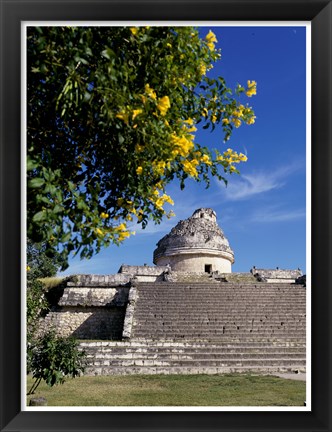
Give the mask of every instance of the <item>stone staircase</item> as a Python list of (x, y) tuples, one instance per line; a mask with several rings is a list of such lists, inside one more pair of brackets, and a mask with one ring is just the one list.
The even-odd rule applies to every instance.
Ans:
[(159, 283), (138, 283), (134, 289), (136, 296), (130, 296), (133, 313), (131, 336), (128, 341), (111, 342), (85, 342), (80, 345), (87, 352), (89, 363), (87, 374), (128, 374), (179, 373), (184, 374), (197, 373), (266, 372), (304, 372), (306, 364), (305, 339), (306, 305), (306, 289), (301, 285), (292, 284), (242, 283), (179, 283), (163, 282)]

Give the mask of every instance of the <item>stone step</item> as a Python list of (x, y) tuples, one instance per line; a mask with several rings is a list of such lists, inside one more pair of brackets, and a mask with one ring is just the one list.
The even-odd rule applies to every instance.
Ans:
[(93, 366), (165, 366), (199, 366), (203, 367), (208, 366), (230, 366), (234, 365), (239, 366), (272, 366), (276, 365), (281, 366), (290, 366), (294, 364), (305, 366), (306, 364), (305, 357), (301, 356), (287, 357), (270, 357), (252, 358), (238, 357), (236, 358), (228, 356), (229, 357), (211, 358), (170, 358), (172, 357), (165, 358), (149, 359), (144, 357), (137, 359), (123, 359), (115, 358), (117, 359), (98, 358), (88, 359), (90, 365)]
[(85, 374), (90, 375), (131, 375), (142, 374), (146, 375), (157, 374), (179, 374), (183, 375), (194, 374), (219, 374), (242, 373), (260, 374), (261, 373), (267, 374), (280, 373), (305, 373), (306, 369), (304, 365), (293, 364), (295, 365), (283, 366), (276, 366), (278, 365), (270, 366), (238, 366), (208, 367), (195, 366), (195, 367), (182, 366), (173, 367), (147, 366), (113, 367), (106, 367), (108, 366), (87, 368)]
[(262, 330), (264, 332), (275, 330), (286, 331), (304, 331), (303, 324), (300, 323), (296, 324), (288, 323), (284, 325), (267, 323), (259, 325), (251, 325), (251, 323), (243, 322), (239, 322), (235, 324), (224, 322), (208, 324), (204, 323), (183, 323), (175, 321), (171, 324), (155, 322), (142, 322), (134, 326), (135, 332), (146, 329), (160, 331), (196, 331), (200, 332), (204, 331), (225, 333), (225, 331), (236, 331), (254, 332)]
[[(291, 289), (300, 291), (303, 290), (305, 291), (305, 287), (300, 284), (287, 283), (279, 282), (251, 282), (247, 283), (237, 282), (234, 283), (230, 282), (218, 282), (219, 286), (225, 288), (234, 288), (239, 289), (242, 287), (253, 287), (263, 289), (261, 288), (269, 289), (274, 288)], [(197, 282), (192, 281), (184, 282), (179, 281), (177, 282), (169, 282), (164, 281), (160, 282), (154, 282), (151, 284), (151, 282), (137, 282), (135, 286), (142, 287), (146, 287), (151, 288), (151, 285), (155, 286), (156, 288), (169, 287), (178, 287), (176, 288), (188, 287), (188, 286), (193, 288), (209, 286), (209, 281)], [(214, 283), (210, 286), (215, 287)]]
[(155, 286), (155, 290), (151, 288), (155, 285), (152, 283), (150, 287), (140, 286), (136, 288), (143, 295), (150, 296), (155, 296), (155, 297), (167, 295), (177, 296), (181, 296), (185, 297), (189, 295), (193, 296), (197, 295), (198, 296), (207, 293), (212, 293), (218, 296), (228, 296), (232, 297), (237, 296), (249, 297), (250, 294), (258, 298), (263, 294), (269, 297), (287, 296), (291, 298), (303, 299), (307, 295), (305, 290), (291, 290), (276, 288), (271, 288), (261, 289), (245, 287), (238, 286), (225, 288), (217, 286), (207, 286), (195, 287), (193, 283), (190, 286), (186, 287), (171, 286), (162, 288)]
[[(302, 335), (288, 336), (282, 335), (279, 339), (274, 335), (253, 335), (248, 333), (241, 335), (229, 336), (223, 335), (223, 337), (215, 342), (216, 345), (231, 344), (231, 345), (245, 342), (264, 343), (270, 344), (271, 343), (285, 343), (297, 341), (305, 341), (306, 337)], [(168, 343), (192, 344), (192, 339), (187, 341), (185, 340), (180, 342), (174, 341), (172, 337), (165, 338), (161, 338), (160, 341), (161, 344)], [(136, 338), (131, 338), (130, 343), (150, 343), (152, 339), (147, 336), (146, 337)], [(204, 344), (210, 344), (210, 338), (206, 339), (198, 339), (197, 337), (197, 342), (199, 345)], [(123, 340), (115, 343), (123, 344)], [(109, 343), (114, 343), (112, 341)], [(157, 344), (157, 342), (153, 342)]]
[(201, 327), (200, 329), (193, 327), (184, 328), (180, 327), (175, 328), (159, 327), (153, 326), (137, 327), (137, 326), (133, 328), (133, 333), (132, 337), (138, 337), (138, 334), (146, 332), (144, 337), (149, 338), (149, 333), (158, 334), (169, 333), (170, 337), (167, 338), (172, 340), (172, 334), (177, 335), (180, 333), (184, 333), (192, 335), (197, 335), (197, 339), (204, 333), (215, 335), (217, 334), (222, 336), (226, 333), (241, 337), (243, 335), (255, 334), (252, 336), (273, 337), (279, 334), (283, 336), (286, 332), (289, 336), (298, 337), (305, 336), (305, 330), (299, 329), (286, 329), (270, 328), (254, 329), (243, 327), (236, 328), (226, 327), (228, 328), (222, 326), (214, 329), (207, 327), (205, 328)]
[[(162, 294), (158, 294), (152, 293), (148, 296), (147, 293), (142, 293), (142, 291), (139, 291), (139, 298), (150, 299), (162, 299), (171, 301), (182, 300), (187, 300), (196, 301), (201, 299), (207, 302), (213, 303), (213, 298), (217, 298), (224, 301), (236, 301), (239, 299), (248, 301), (252, 301), (254, 300), (260, 302), (268, 301), (272, 302), (275, 301), (279, 303), (286, 303), (285, 299), (298, 303), (305, 303), (305, 296), (301, 297), (295, 296), (290, 296), (284, 293), (278, 293), (273, 295), (269, 295), (266, 293), (261, 293), (257, 296), (250, 293), (245, 295), (241, 295), (237, 293), (229, 294), (221, 292), (213, 293), (209, 290), (204, 292), (189, 292), (185, 295), (170, 291)], [(207, 292), (210, 297), (206, 297)], [(212, 298), (210, 296), (214, 297)]]
[[(172, 302), (168, 301), (154, 300), (150, 303), (145, 300), (146, 306), (146, 310), (160, 310), (165, 309), (174, 310), (186, 308), (187, 309), (197, 309), (206, 310), (207, 306), (212, 311), (218, 311), (222, 310), (226, 311), (231, 308), (235, 311), (245, 311), (249, 309), (259, 310), (264, 309), (288, 311), (305, 311), (307, 305), (303, 304), (291, 305), (288, 301), (284, 304), (279, 304), (275, 302), (268, 303), (248, 302), (243, 301), (242, 303), (237, 301), (233, 303), (223, 300), (218, 304), (216, 298), (214, 302), (209, 302), (199, 301), (195, 303), (188, 299), (185, 303), (180, 301)], [(139, 299), (138, 303), (143, 303), (142, 299)]]
[(237, 347), (222, 347), (210, 348), (205, 346), (199, 347), (160, 347), (120, 347), (115, 347), (83, 348), (88, 355), (114, 355), (118, 356), (123, 355), (139, 355), (143, 354), (148, 356), (165, 355), (194, 355), (198, 354), (203, 355), (213, 355), (230, 354), (255, 354), (259, 355), (263, 352), (268, 355), (273, 354), (294, 354), (292, 353), (302, 354), (306, 353), (305, 347), (301, 346), (295, 347), (280, 347), (276, 346), (274, 347), (268, 346), (262, 347), (247, 347), (243, 346)]
[(147, 309), (145, 310), (137, 310), (136, 316), (143, 318), (146, 317), (160, 317), (172, 315), (172, 316), (185, 319), (184, 318), (192, 317), (193, 319), (208, 318), (215, 318), (220, 316), (234, 319), (234, 315), (239, 316), (242, 318), (258, 319), (262, 319), (270, 317), (272, 318), (278, 319), (278, 317), (306, 317), (305, 311), (297, 311), (291, 310), (287, 311), (269, 310), (265, 309), (253, 310), (248, 309), (240, 311), (232, 310), (222, 310), (222, 309), (213, 311), (207, 309), (203, 310), (199, 310), (195, 308), (189, 309), (184, 307), (184, 308), (177, 310), (173, 309), (171, 310), (159, 308), (152, 310)]
[(211, 361), (215, 360), (220, 361), (247, 360), (279, 360), (279, 359), (283, 360), (292, 359), (305, 360), (305, 353), (299, 353), (295, 352), (289, 353), (223, 353), (216, 354), (212, 353), (175, 353), (157, 353), (153, 354), (145, 353), (129, 353), (115, 354), (112, 352), (98, 352), (94, 354), (88, 354), (87, 357), (88, 361), (93, 362), (107, 360), (112, 363), (122, 360), (138, 360), (143, 362), (153, 360), (172, 361), (178, 361), (191, 360), (201, 362), (206, 360)]
[(226, 322), (252, 322), (254, 319), (254, 322), (288, 322), (284, 320), (305, 322), (306, 317), (305, 314), (291, 314), (287, 315), (273, 314), (252, 314), (248, 313), (235, 316), (228, 314), (223, 314), (219, 313), (218, 315), (206, 314), (201, 314), (200, 316), (192, 314), (174, 314), (170, 318), (170, 314), (156, 313), (137, 313), (135, 317), (139, 317), (143, 321), (147, 321), (165, 319), (171, 320), (173, 323), (175, 318), (177, 321), (189, 322), (193, 322), (200, 323), (206, 321), (214, 322), (218, 322), (222, 320)]
[(221, 340), (224, 336), (229, 337), (242, 337), (248, 335), (252, 336), (281, 338), (284, 337), (294, 337), (295, 339), (299, 337), (305, 337), (305, 332), (273, 332), (269, 331), (263, 332), (244, 332), (238, 331), (214, 332), (208, 333), (210, 332), (175, 332), (157, 331), (153, 332), (141, 331), (137, 331), (133, 334), (135, 338), (147, 338), (156, 340), (157, 338), (166, 339), (179, 340), (186, 339), (195, 340), (199, 341), (203, 339), (208, 340)]
[[(168, 295), (162, 296), (138, 296), (138, 301), (148, 301), (155, 302), (156, 305), (162, 304), (173, 305), (178, 305), (183, 304), (180, 302), (185, 302), (185, 304), (191, 304), (196, 305), (201, 303), (203, 304), (216, 305), (215, 301), (217, 300), (220, 307), (224, 305), (234, 305), (241, 308), (247, 305), (253, 305), (257, 304), (261, 305), (293, 307), (294, 308), (306, 306), (306, 299), (290, 298), (283, 298), (273, 297), (269, 298), (263, 294), (258, 298), (248, 297), (241, 297), (236, 296), (229, 298), (223, 295), (219, 296), (209, 292), (201, 295), (191, 295), (190, 293), (186, 296), (172, 296)], [(153, 306), (153, 303), (147, 303), (147, 306)]]
[(304, 343), (306, 342), (305, 338), (296, 337), (296, 338), (284, 337), (279, 340), (275, 338), (253, 337), (250, 335), (246, 335), (240, 338), (230, 338), (224, 337), (220, 340), (212, 344), (210, 341), (202, 340), (198, 342), (194, 342), (191, 340), (178, 342), (171, 339), (162, 339), (157, 342), (147, 338), (137, 339), (126, 341), (81, 341), (80, 346), (87, 348), (123, 347), (130, 348), (148, 347), (149, 348), (162, 348), (160, 347), (173, 348), (202, 347), (207, 349), (211, 348), (212, 349), (216, 348), (246, 346), (254, 347), (283, 346), (287, 347), (292, 343)]
[[(190, 334), (188, 333), (180, 333), (174, 334), (172, 334), (172, 339), (178, 341), (186, 340), (186, 339), (195, 341), (199, 341), (203, 339), (213, 341), (222, 339), (223, 334), (219, 334), (213, 333), (215, 334), (203, 333), (199, 334), (195, 333)], [(156, 341), (170, 335), (170, 333), (164, 332), (157, 332), (155, 333), (150, 333), (149, 338)], [(296, 335), (294, 334), (290, 334), (285, 332), (283, 333), (272, 333), (273, 337), (280, 338), (284, 336), (293, 336), (295, 339)], [(228, 332), (224, 334), (229, 337), (230, 336), (235, 337), (239, 336), (239, 334)], [(146, 332), (138, 332), (136, 336), (137, 338), (146, 336)], [(271, 336), (271, 333), (265, 333), (265, 335)], [(254, 333), (246, 333), (252, 335)], [(240, 336), (243, 336), (241, 332)], [(305, 337), (304, 333), (302, 336)]]
[[(187, 325), (185, 324), (210, 325), (217, 325), (221, 322), (231, 325), (236, 325), (239, 323), (246, 324), (265, 325), (263, 324), (280, 325), (294, 324), (301, 323), (302, 326), (306, 321), (305, 317), (298, 316), (296, 317), (291, 316), (285, 317), (278, 317), (274, 316), (268, 317), (261, 317), (251, 318), (253, 315), (241, 316), (236, 319), (232, 316), (221, 316), (217, 317), (203, 316), (204, 317), (186, 316), (176, 317), (176, 324)], [(170, 325), (175, 323), (174, 318), (170, 319), (169, 315), (166, 316), (154, 314), (152, 315), (140, 315), (140, 322), (147, 322), (156, 323), (161, 322), (165, 325)]]

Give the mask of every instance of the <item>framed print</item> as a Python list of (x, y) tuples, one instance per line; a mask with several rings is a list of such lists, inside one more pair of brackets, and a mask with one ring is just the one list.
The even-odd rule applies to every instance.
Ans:
[[(89, 0), (60, 2), (23, 0), (19, 2), (0, 0), (1, 6), (1, 271), (1, 386), (1, 431), (140, 431), (220, 431), (272, 430), (331, 431), (330, 401), (331, 397), (331, 145), (332, 1), (301, 0), (285, 1), (194, 1)], [(191, 134), (199, 114), (204, 128), (212, 131), (220, 123), (226, 141), (241, 124), (253, 125), (256, 121), (254, 96), (259, 92), (259, 79), (248, 75), (246, 85), (236, 84), (236, 92), (249, 98), (243, 106), (237, 103), (222, 80), (208, 78), (190, 103), (185, 99), (177, 113), (182, 119), (181, 125), (165, 116), (171, 111), (173, 86), (179, 89), (174, 99), (191, 86), (192, 71), (202, 77), (211, 69), (207, 62), (218, 59), (214, 48), (218, 38), (243, 46), (248, 56), (241, 61), (237, 57), (240, 49), (233, 46), (229, 56), (245, 77), (246, 58), (255, 57), (251, 71), (259, 75), (276, 122), (252, 134), (252, 149), (257, 144), (253, 168), (225, 192), (205, 195), (197, 189), (188, 189), (179, 212), (177, 223), (167, 223), (165, 231), (148, 232), (151, 237), (131, 243), (145, 261), (146, 250), (157, 242), (152, 265), (124, 264), (119, 252), (118, 273), (106, 276), (82, 275), (73, 278), (71, 274), (94, 273), (73, 260), (55, 308), (43, 319), (65, 333), (68, 326), (89, 353), (96, 351), (103, 360), (89, 365), (90, 375), (105, 375), (112, 365), (97, 347), (119, 354), (117, 366), (149, 374), (149, 369), (169, 375), (182, 363), (166, 368), (181, 350), (186, 354), (186, 345), (181, 343), (181, 335), (170, 344), (166, 336), (167, 326), (175, 332), (183, 327), (194, 341), (190, 322), (181, 319), (181, 307), (185, 308), (190, 289), (187, 274), (198, 273), (196, 282), (230, 282), (217, 308), (206, 302), (206, 290), (187, 308), (200, 319), (200, 336), (209, 342), (202, 348), (196, 341), (196, 354), (205, 357), (206, 376), (241, 371), (240, 363), (214, 360), (212, 369), (206, 354), (214, 349), (213, 340), (204, 333), (207, 326), (216, 334), (230, 332), (236, 340), (248, 315), (244, 314), (240, 325), (222, 324), (218, 316), (222, 306), (240, 316), (242, 310), (235, 297), (230, 301), (232, 289), (244, 286), (243, 295), (254, 311), (255, 303), (277, 308), (278, 292), (287, 292), (286, 284), (293, 284), (287, 300), (293, 305), (281, 304), (275, 319), (282, 322), (266, 321), (274, 336), (269, 352), (282, 340), (284, 320), (297, 313), (291, 324), (284, 351), (294, 366), (292, 370), (301, 375), (307, 365), (306, 399), (294, 408), (281, 400), (262, 406), (223, 405), (194, 403), (186, 407), (180, 403), (142, 407), (133, 403), (105, 406), (98, 398), (96, 404), (28, 406), (26, 395), (26, 277), (30, 269), (25, 257), (25, 239), (27, 231), (36, 238), (57, 218), (62, 246), (50, 264), (65, 271), (69, 252), (79, 249), (83, 257), (90, 258), (94, 250), (102, 247), (105, 232), (119, 245), (130, 233), (127, 224), (134, 218), (144, 225), (143, 208), (157, 223), (173, 200), (165, 191), (161, 179), (200, 177), (208, 183), (218, 162), (228, 176), (238, 169), (234, 164), (247, 161), (247, 148), (243, 146), (237, 153), (230, 149), (212, 159), (208, 145), (193, 149)], [(100, 34), (77, 36), (73, 45), (66, 35), (73, 25), (84, 28), (128, 28), (126, 34), (119, 30), (113, 46), (120, 46), (124, 38), (135, 42), (141, 28), (194, 25), (198, 34), (183, 34), (183, 40), (203, 36), (203, 45), (180, 45), (176, 51), (170, 39), (163, 44), (170, 62), (177, 56), (180, 68), (166, 69), (170, 80), (163, 80), (163, 96), (159, 95), (154, 77), (134, 95), (119, 96), (110, 83), (107, 90), (112, 97), (102, 105), (103, 115), (92, 118), (83, 106), (79, 111), (80, 124), (62, 119), (80, 98), (87, 104), (106, 73), (115, 81), (129, 77), (137, 65), (129, 62), (128, 70), (111, 48), (105, 46), (100, 55), (115, 67), (92, 71), (87, 60), (78, 53), (75, 44), (84, 46), (84, 38), (94, 37), (98, 46)], [(56, 126), (61, 135), (71, 138), (58, 141), (58, 152), (54, 150), (52, 125), (42, 138), (39, 133), (45, 124), (55, 124), (39, 107), (48, 79), (58, 92), (55, 64), (48, 60), (43, 31), (36, 33), (38, 25), (45, 29), (64, 28), (54, 36), (63, 54), (57, 61), (68, 61), (70, 76), (77, 76), (75, 85), (68, 79), (59, 91), (56, 106), (63, 104)], [(116, 164), (101, 156), (99, 150), (84, 148), (79, 155), (74, 149), (82, 134), (91, 140), (91, 146), (104, 139), (121, 143), (137, 136), (140, 129), (145, 142), (135, 143), (127, 163), (120, 147), (113, 153)], [(64, 170), (40, 168), (46, 178), (27, 177), (27, 116), (35, 131), (28, 137), (30, 149), (40, 144), (46, 158), (57, 153)], [(167, 290), (153, 297), (158, 307), (138, 325), (139, 302), (150, 290), (142, 284), (162, 278)], [(172, 144), (171, 159), (147, 166), (143, 156), (167, 136)], [(248, 246), (236, 265), (237, 253), (228, 242), (227, 233), (233, 229), (234, 242), (244, 236), (245, 227), (240, 222), (245, 217), (252, 222)], [(116, 341), (122, 338), (129, 344), (133, 334), (141, 344), (136, 351), (152, 350), (148, 361), (133, 360), (133, 351), (124, 351)], [(260, 256), (265, 264), (276, 259), (291, 263), (292, 271), (259, 269), (259, 263), (249, 263), (253, 256)], [(125, 188), (131, 192), (135, 186), (141, 195), (131, 202), (128, 194), (109, 201), (107, 188)], [(35, 191), (36, 212), (32, 218), (26, 208), (27, 184)], [(255, 351), (250, 367), (259, 374), (260, 361), (269, 369), (269, 356), (262, 357)], [(288, 201), (282, 204), (279, 193), (293, 173), (294, 190), (287, 189)], [(270, 221), (293, 224), (279, 226), (288, 243), (283, 245), (278, 230), (263, 228)], [(214, 356), (234, 356), (238, 347), (229, 342)], [(143, 34), (141, 47), (134, 54), (138, 64), (152, 37)], [(91, 177), (85, 175), (98, 156), (108, 177), (96, 170)], [(230, 205), (219, 228), (217, 218), (221, 198)], [(26, 96), (29, 85), (39, 88), (27, 114)], [(255, 315), (245, 332), (265, 331), (263, 318), (257, 325)], [(142, 180), (147, 171), (159, 181), (153, 191)], [(161, 339), (143, 345), (144, 331), (159, 334)], [(89, 76), (84, 93), (75, 90), (82, 85), (79, 67)], [(57, 371), (45, 378), (45, 367), (38, 375), (51, 383), (60, 381)], [(114, 126), (111, 133), (102, 131), (106, 111)], [(270, 242), (268, 254), (250, 255), (251, 246), (261, 249)], [(39, 42), (38, 52), (27, 51), (27, 38)], [(74, 159), (80, 186), (71, 181), (71, 164)], [(100, 192), (99, 174), (107, 185), (98, 203), (93, 197)], [(307, 266), (307, 301), (303, 295), (304, 278), (300, 269)], [(32, 83), (26, 65), (37, 54), (31, 71), (37, 76)], [(37, 172), (38, 157), (29, 159), (29, 170)], [(192, 69), (185, 69), (182, 63), (185, 54), (192, 59)], [(46, 65), (37, 66), (39, 53), (46, 52)], [(73, 313), (64, 325), (57, 312)], [(285, 91), (276, 103), (273, 90), (283, 87)], [(277, 294), (264, 301), (268, 284)], [(61, 357), (63, 369), (68, 346), (62, 345)], [(214, 227), (213, 239), (204, 233), (207, 225)], [(151, 55), (151, 66), (158, 74), (157, 59)], [(166, 154), (166, 144), (158, 144), (158, 154)], [(47, 79), (39, 76), (42, 68), (51, 72)], [(108, 212), (117, 206), (126, 210), (121, 214)], [(251, 266), (250, 272), (241, 275), (240, 266)], [(64, 214), (64, 203), (70, 195), (73, 199)], [(174, 297), (170, 286), (173, 281), (179, 284)], [(78, 195), (78, 191), (91, 198), (86, 204)], [(65, 171), (68, 190), (61, 191)], [(47, 199), (53, 203), (52, 214), (47, 211)], [(260, 46), (261, 56), (256, 55), (252, 45)], [(92, 50), (85, 47), (84, 56), (93, 56)], [(262, 108), (256, 118), (267, 119)], [(164, 322), (152, 321), (159, 312)], [(271, 73), (264, 82), (263, 67)], [(189, 374), (195, 370), (195, 364), (188, 363)], [(46, 185), (44, 198), (37, 188)], [(245, 198), (252, 203), (251, 211), (243, 202)], [(78, 391), (88, 394), (88, 383)], [(260, 154), (266, 147), (268, 156), (265, 160)], [(117, 169), (119, 178), (116, 186), (113, 174)], [(302, 332), (308, 345), (299, 343)], [(81, 227), (79, 236), (74, 236), (76, 225)], [(54, 363), (59, 352), (55, 350), (51, 356)], [(158, 385), (149, 400), (158, 396)], [(275, 160), (275, 165), (265, 162), (268, 158)], [(247, 295), (251, 285), (257, 290)], [(47, 154), (46, 139), (52, 151)], [(281, 28), (289, 30), (286, 38)], [(175, 392), (176, 380), (170, 392)], [(123, 132), (128, 125), (130, 134)]]

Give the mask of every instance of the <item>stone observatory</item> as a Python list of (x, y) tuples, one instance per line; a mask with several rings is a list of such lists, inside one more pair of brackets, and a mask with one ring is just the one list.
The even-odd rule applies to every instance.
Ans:
[(192, 216), (185, 220), (181, 220), (172, 230), (157, 243), (157, 247), (154, 252), (154, 263), (158, 266), (170, 266), (172, 271), (195, 273), (211, 273), (215, 272), (224, 273), (231, 273), (231, 267), (234, 262), (234, 254), (221, 228), (218, 226), (216, 212), (210, 208), (200, 208), (195, 211)]

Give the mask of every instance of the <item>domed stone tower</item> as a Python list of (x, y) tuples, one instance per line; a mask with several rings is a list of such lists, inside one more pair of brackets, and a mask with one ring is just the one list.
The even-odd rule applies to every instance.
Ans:
[(234, 261), (234, 254), (223, 232), (218, 225), (215, 211), (209, 208), (202, 208), (196, 210), (191, 217), (178, 223), (171, 231), (168, 235), (164, 236), (157, 244), (157, 248), (154, 252), (154, 264), (161, 266), (169, 265), (173, 271), (197, 273), (210, 273), (216, 271), (223, 273), (231, 273), (231, 266)]

